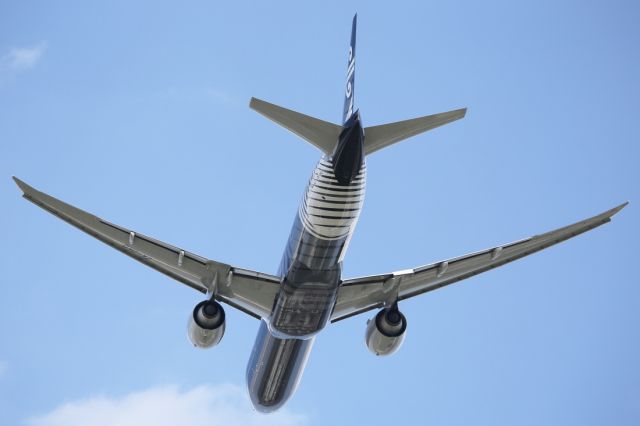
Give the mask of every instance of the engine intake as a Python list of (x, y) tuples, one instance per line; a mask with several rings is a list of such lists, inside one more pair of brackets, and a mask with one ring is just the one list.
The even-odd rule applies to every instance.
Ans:
[(188, 338), (195, 347), (204, 348), (208, 348), (217, 345), (221, 340), (224, 334), (225, 328), (225, 313), (223, 307), (217, 302), (213, 300), (209, 300), (198, 303), (195, 307), (188, 323)]
[(383, 309), (378, 312), (375, 317), (367, 321), (367, 327), (365, 337), (366, 344), (369, 350), (375, 354), (384, 356), (389, 355), (395, 352), (399, 349), (403, 342), (407, 325), (407, 321), (403, 314), (399, 311), (396, 305), (391, 306), (393, 307)]

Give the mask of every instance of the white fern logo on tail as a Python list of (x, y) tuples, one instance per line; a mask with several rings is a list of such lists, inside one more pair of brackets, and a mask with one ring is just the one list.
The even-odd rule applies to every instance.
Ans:
[(355, 66), (355, 58), (353, 55), (353, 50), (351, 46), (349, 48), (349, 63), (348, 67), (346, 88), (345, 95), (349, 103), (348, 109), (343, 121), (346, 121), (350, 118), (353, 113), (354, 100), (352, 96), (353, 94), (353, 89), (352, 78), (354, 74)]

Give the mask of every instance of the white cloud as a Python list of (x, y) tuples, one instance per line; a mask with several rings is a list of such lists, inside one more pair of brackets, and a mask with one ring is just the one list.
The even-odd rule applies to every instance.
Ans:
[(35, 46), (30, 47), (14, 48), (10, 49), (9, 53), (3, 56), (1, 62), (2, 68), (16, 72), (30, 69), (36, 66), (43, 55), (47, 47), (46, 43), (43, 42)]
[(29, 419), (26, 423), (30, 426), (124, 426), (152, 424), (156, 426), (174, 425), (189, 426), (215, 425), (234, 426), (268, 425), (291, 426), (307, 424), (305, 416), (292, 413), (285, 408), (275, 413), (267, 415), (257, 413), (252, 408), (243, 388), (233, 385), (220, 385), (216, 386), (204, 385), (183, 392), (176, 386), (156, 387), (114, 398), (105, 396), (93, 397), (64, 404), (47, 414)]

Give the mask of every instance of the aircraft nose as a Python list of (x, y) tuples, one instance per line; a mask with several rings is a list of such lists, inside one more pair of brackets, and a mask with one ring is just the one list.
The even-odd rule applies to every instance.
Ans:
[(256, 398), (254, 399), (253, 394), (251, 399), (254, 409), (259, 412), (264, 414), (268, 414), (277, 411), (280, 407), (284, 405), (284, 404), (288, 398), (282, 398), (278, 401), (271, 400), (267, 403), (263, 402)]
[(271, 335), (265, 321), (262, 321), (247, 368), (246, 380), (248, 391), (252, 404), (256, 411), (263, 413), (268, 413), (278, 410), (294, 393), (300, 381), (308, 356), (313, 344), (314, 338), (304, 340), (298, 339), (281, 339)]

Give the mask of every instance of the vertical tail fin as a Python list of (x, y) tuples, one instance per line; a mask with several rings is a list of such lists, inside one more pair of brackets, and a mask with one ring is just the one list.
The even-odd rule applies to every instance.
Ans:
[(355, 73), (355, 64), (356, 42), (356, 34), (357, 14), (355, 14), (353, 18), (352, 27), (351, 38), (348, 59), (347, 82), (346, 80), (345, 96), (343, 114), (343, 124), (346, 123), (353, 113), (354, 109), (354, 95)]

